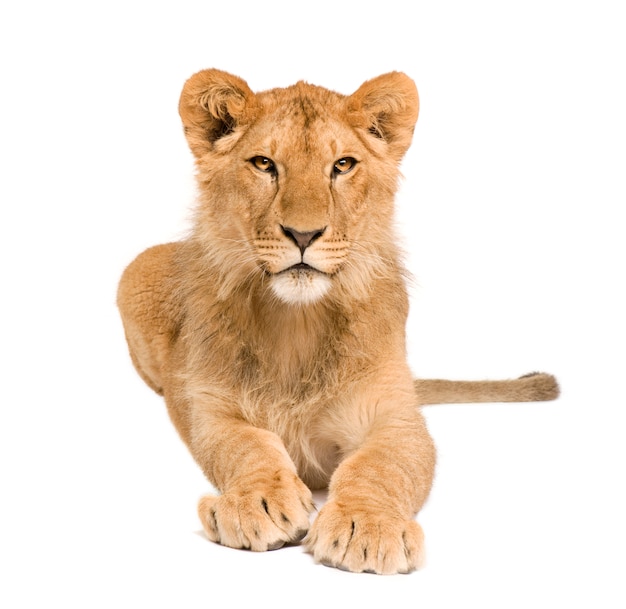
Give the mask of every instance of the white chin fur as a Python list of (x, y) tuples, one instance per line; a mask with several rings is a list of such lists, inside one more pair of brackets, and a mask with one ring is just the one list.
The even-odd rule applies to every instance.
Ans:
[(284, 302), (291, 304), (311, 304), (322, 298), (328, 291), (331, 286), (331, 279), (326, 275), (312, 270), (298, 269), (292, 269), (273, 276), (271, 280), (271, 286), (276, 296)]

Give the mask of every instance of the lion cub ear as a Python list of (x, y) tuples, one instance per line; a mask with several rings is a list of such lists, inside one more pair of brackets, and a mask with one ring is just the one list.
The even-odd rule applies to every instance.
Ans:
[(245, 81), (238, 77), (216, 69), (199, 71), (186, 81), (182, 91), (179, 103), (179, 111), (188, 143), (193, 154), (199, 158), (212, 149), (214, 143), (222, 137), (232, 132), (238, 127), (249, 122), (254, 117), (255, 96)]
[(374, 136), (386, 142), (389, 150), (393, 157), (398, 161), (403, 157), (410, 145), (419, 110), (419, 100), (416, 86), (412, 79), (400, 72), (391, 72), (367, 81), (354, 93), (348, 99), (348, 110), (351, 121), (355, 127), (366, 129)]

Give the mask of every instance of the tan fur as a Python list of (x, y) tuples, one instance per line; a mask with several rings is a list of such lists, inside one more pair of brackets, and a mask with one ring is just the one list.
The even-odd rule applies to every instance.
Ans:
[[(221, 495), (202, 498), (198, 512), (208, 538), (228, 546), (264, 550), (300, 540), (308, 530), (307, 546), (319, 562), (354, 571), (407, 572), (419, 566), (423, 555), (423, 533), (414, 518), (428, 496), (433, 477), (436, 452), (417, 405), (432, 402), (554, 398), (556, 384), (547, 374), (511, 382), (469, 383), (414, 381), (405, 359), (405, 331), (408, 303), (392, 222), (399, 162), (410, 144), (418, 112), (418, 98), (414, 83), (402, 73), (390, 73), (366, 82), (350, 97), (300, 82), (291, 87), (254, 94), (242, 79), (217, 70), (204, 70), (185, 83), (179, 107), (189, 145), (196, 158), (199, 195), (193, 231), (185, 241), (157, 246), (145, 251), (127, 268), (119, 285), (118, 301), (132, 360), (144, 382), (164, 396), (172, 421), (200, 467)], [(328, 500), (309, 529), (311, 489), (329, 487)]]

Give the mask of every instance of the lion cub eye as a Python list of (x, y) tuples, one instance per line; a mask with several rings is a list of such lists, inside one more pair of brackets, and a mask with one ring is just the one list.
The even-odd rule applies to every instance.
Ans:
[(334, 165), (333, 170), (335, 174), (345, 174), (352, 170), (356, 166), (357, 162), (354, 158), (350, 157), (346, 157), (340, 159), (336, 161)]
[(275, 166), (272, 160), (266, 157), (262, 156), (256, 156), (249, 160), (254, 166), (258, 170), (268, 173), (275, 173)]

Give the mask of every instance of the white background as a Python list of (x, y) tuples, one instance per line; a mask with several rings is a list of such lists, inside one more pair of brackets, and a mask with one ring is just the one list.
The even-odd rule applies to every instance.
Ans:
[[(4, 2), (0, 11), (0, 253), (2, 297), (0, 440), (0, 606), (5, 607), (215, 607), (292, 607), (625, 607), (624, 365), (626, 149), (625, 24), (616, 1), (334, 2), (77, 2)], [(511, 377), (539, 368), (557, 374), (564, 392), (553, 404), (430, 406), (426, 415), (440, 453), (436, 484), (420, 520), (427, 534), (428, 565), (410, 576), (355, 575), (319, 566), (298, 546), (260, 555), (218, 547), (202, 538), (194, 506), (208, 486), (170, 425), (162, 401), (141, 382), (131, 367), (114, 303), (116, 283), (124, 266), (145, 247), (184, 235), (194, 194), (192, 161), (176, 113), (183, 80), (204, 67), (218, 67), (242, 76), (255, 90), (288, 85), (301, 79), (349, 94), (365, 80), (389, 70), (403, 70), (417, 81), (422, 106), (413, 146), (403, 165), (405, 180), (398, 197), (398, 225), (414, 280), (408, 333), (411, 363), (416, 375), (458, 378)]]

